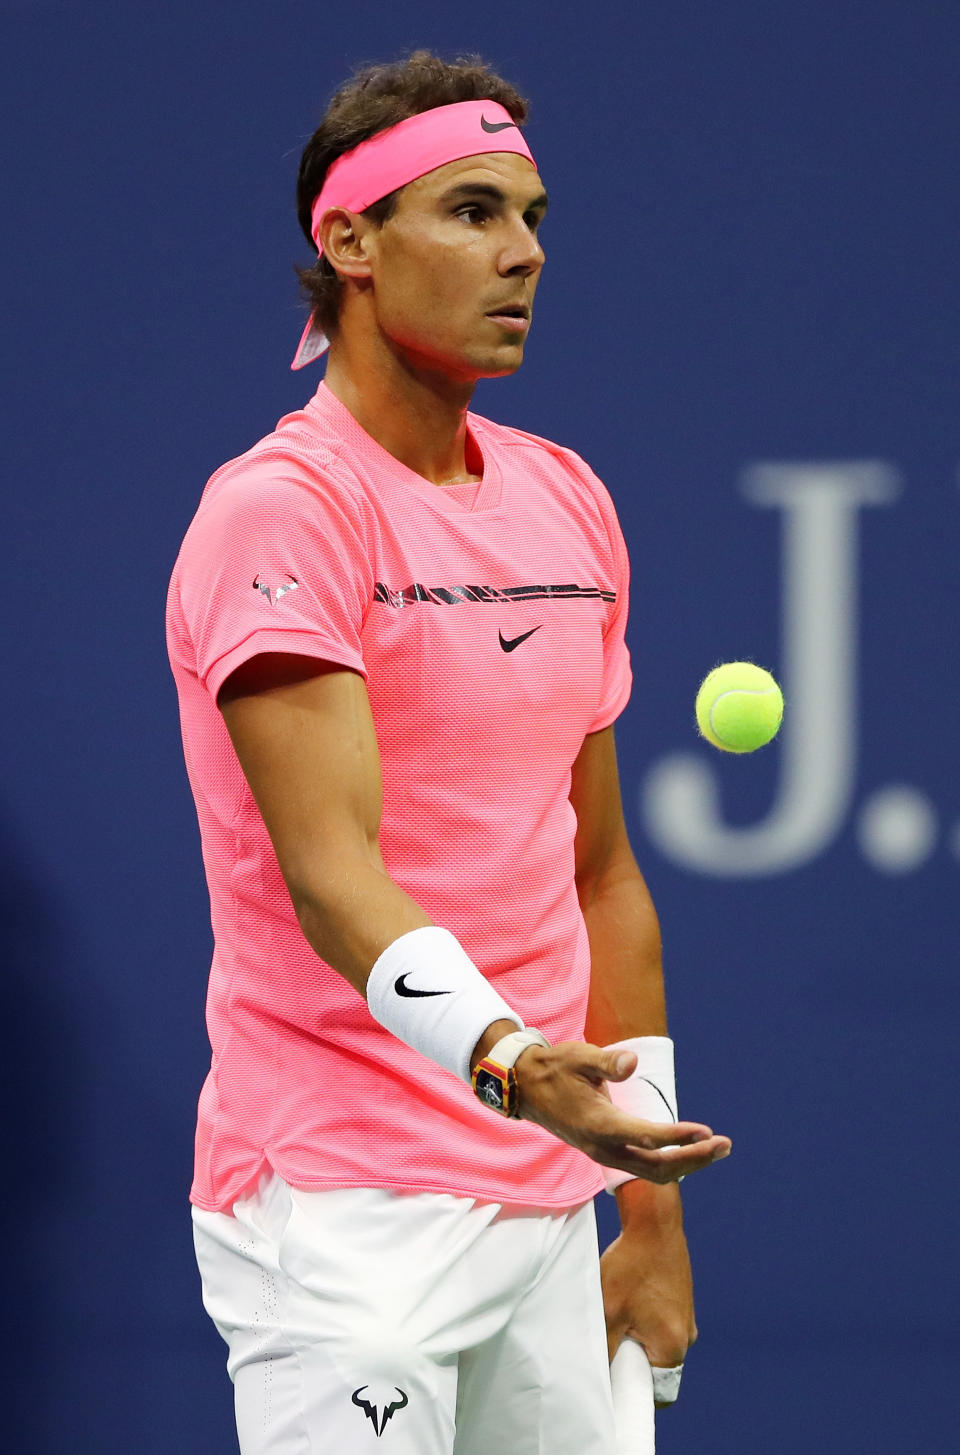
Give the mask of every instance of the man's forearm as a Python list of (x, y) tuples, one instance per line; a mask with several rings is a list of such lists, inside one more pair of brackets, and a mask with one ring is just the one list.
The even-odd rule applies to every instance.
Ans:
[(401, 935), (432, 923), (428, 915), (376, 864), (357, 855), (343, 854), (334, 865), (319, 866), (312, 878), (305, 875), (303, 884), (289, 884), (300, 927), (314, 951), (364, 994), (370, 968), (384, 949)]
[[(431, 925), (430, 916), (387, 875), (384, 867), (344, 855), (335, 869), (317, 878), (323, 883), (323, 891), (294, 893), (294, 902), (302, 931), (314, 950), (364, 995), (371, 966), (388, 945), (409, 931)], [(517, 1029), (513, 1021), (495, 1020), (484, 1030), (470, 1057), (470, 1069), (503, 1036)]]
[(659, 921), (643, 876), (634, 864), (626, 863), (595, 884), (580, 888), (580, 899), (591, 951), (591, 980), (584, 1038), (595, 1044), (601, 1045), (637, 1035), (667, 1035)]
[[(590, 890), (581, 890), (581, 904), (591, 950), (591, 982), (584, 1038), (598, 1046), (637, 1036), (667, 1034), (661, 936), (657, 914), (642, 874), (634, 865), (627, 864)], [(679, 1215), (679, 1190), (676, 1184), (661, 1186), (633, 1179), (618, 1187), (616, 1195), (622, 1226), (644, 1228), (663, 1220), (675, 1225)]]

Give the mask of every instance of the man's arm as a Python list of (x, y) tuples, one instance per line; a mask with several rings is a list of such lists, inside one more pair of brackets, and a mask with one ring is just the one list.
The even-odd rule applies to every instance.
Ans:
[(578, 822), (575, 844), (575, 871), (577, 890), (590, 941), (592, 969), (586, 1028), (587, 1039), (602, 1045), (637, 1035), (667, 1035), (659, 921), (648, 890), (631, 849), (623, 814), (613, 726), (587, 737), (573, 767), (570, 797)]
[(312, 948), (363, 995), (369, 971), (383, 949), (400, 935), (432, 923), (428, 915), (387, 874), (379, 848), (382, 790), (380, 760), (365, 683), (358, 674), (308, 657), (259, 656), (231, 674), (219, 694), (218, 703), (242, 767), (268, 831), (300, 925)]
[[(271, 839), (302, 930), (315, 951), (364, 995), (373, 964), (396, 939), (432, 923), (426, 912), (387, 875), (379, 847), (382, 786), (378, 746), (365, 685), (359, 674), (314, 659), (266, 654), (253, 659), (229, 677), (217, 698), (232, 742)], [(668, 1181), (712, 1162), (717, 1148), (706, 1129), (694, 1123), (667, 1130), (615, 1109), (602, 1089), (606, 1079), (623, 1079), (614, 1055), (577, 1042), (547, 1049), (528, 1047), (516, 1061), (522, 1113), (598, 1161), (655, 1181)], [(492, 1021), (473, 1048), (471, 1066), (515, 1026), (509, 1020)]]
[[(572, 771), (571, 800), (577, 816), (576, 883), (591, 950), (591, 983), (585, 1035), (600, 1046), (632, 1037), (667, 1035), (660, 929), (656, 911), (630, 845), (623, 814), (613, 727), (587, 737)], [(664, 1367), (679, 1365), (696, 1335), (689, 1259), (683, 1234), (679, 1189), (635, 1180), (624, 1183), (616, 1192), (623, 1232), (604, 1254), (602, 1268), (610, 1355), (627, 1334), (644, 1345), (652, 1363)], [(730, 1144), (725, 1139), (718, 1155), (725, 1156)]]

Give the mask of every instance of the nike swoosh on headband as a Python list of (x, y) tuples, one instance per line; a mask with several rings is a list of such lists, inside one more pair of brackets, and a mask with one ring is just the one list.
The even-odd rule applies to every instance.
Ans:
[[(332, 161), (320, 191), (311, 204), (310, 233), (320, 257), (323, 251), (320, 228), (325, 211), (337, 207), (361, 213), (376, 201), (417, 179), (451, 162), (496, 151), (516, 154), (536, 165), (520, 127), (506, 108), (490, 98), (448, 104), (415, 114), (370, 137)], [(298, 370), (326, 351), (330, 343), (312, 312), (306, 323), (291, 367)], [(486, 137), (514, 129), (516, 137), (499, 136), (495, 143)]]
[(485, 117), (481, 117), (480, 123), (483, 130), (488, 133), (493, 134), (512, 127), (517, 127), (520, 125), (515, 122), (492, 123), (487, 121)]

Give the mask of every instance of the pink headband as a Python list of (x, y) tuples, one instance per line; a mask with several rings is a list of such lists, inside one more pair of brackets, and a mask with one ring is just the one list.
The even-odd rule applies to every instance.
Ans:
[[(491, 152), (511, 152), (535, 162), (517, 123), (500, 103), (484, 100), (455, 103), (419, 113), (370, 138), (334, 161), (311, 211), (311, 231), (320, 256), (319, 224), (325, 212), (337, 206), (358, 214), (393, 191), (450, 162)], [(328, 340), (310, 317), (290, 368), (299, 369), (310, 363), (328, 348)]]

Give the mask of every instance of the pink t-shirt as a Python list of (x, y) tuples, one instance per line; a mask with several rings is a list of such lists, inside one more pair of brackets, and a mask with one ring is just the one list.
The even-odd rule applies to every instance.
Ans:
[(574, 452), (470, 413), (469, 432), (484, 461), (480, 485), (437, 487), (408, 469), (379, 446), (323, 383), (305, 409), (282, 418), (274, 432), (211, 476), (171, 577), (167, 616), (168, 648), (179, 697), (186, 764), (198, 811), (215, 942), (206, 1007), (213, 1062), (200, 1097), (192, 1202), (213, 1211), (227, 1209), (267, 1163), (295, 1187), (376, 1186), (444, 1192), (552, 1207), (584, 1201), (603, 1185), (597, 1165), (531, 1123), (504, 1120), (481, 1105), (466, 1084), (400, 1042), (373, 1020), (361, 995), (313, 951), (301, 932), (269, 838), (215, 703), (228, 674), (258, 653), (298, 653), (341, 664), (366, 678), (382, 761), (384, 798), (380, 843), (387, 871), (437, 924), (450, 930), (518, 1015), (552, 1041), (582, 1039), (590, 971), (588, 942), (574, 883), (575, 816), (569, 801), (571, 767), (587, 734), (609, 726), (626, 704), (632, 683), (625, 639), (628, 559), (612, 503), (602, 484)]

